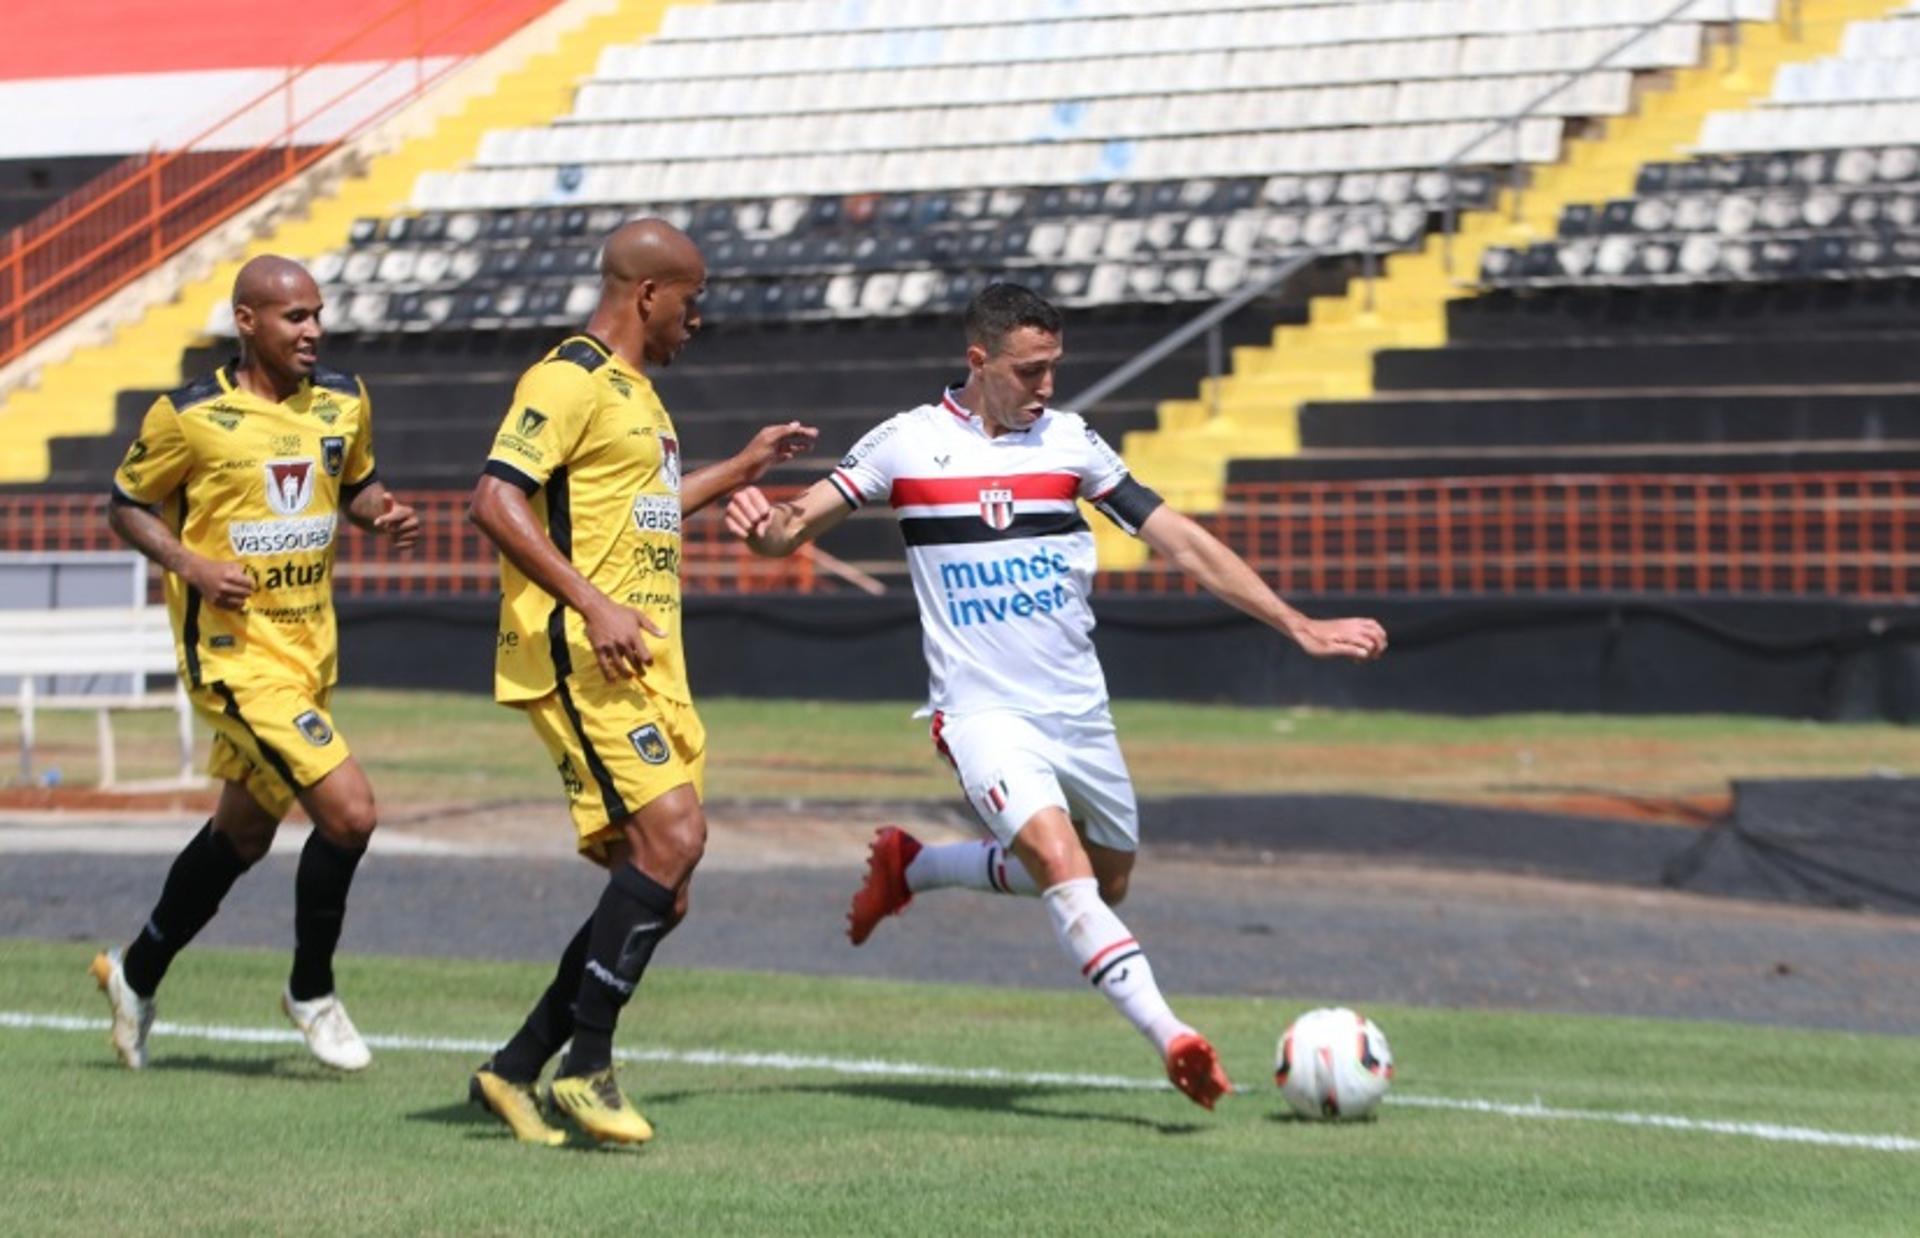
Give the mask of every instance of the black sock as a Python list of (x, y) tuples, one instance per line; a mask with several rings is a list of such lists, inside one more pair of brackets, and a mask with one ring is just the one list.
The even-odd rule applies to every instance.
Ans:
[(335, 985), (331, 964), (343, 925), (348, 891), (364, 851), (349, 851), (330, 842), (316, 827), (303, 848), (296, 875), (295, 894), (295, 951), (288, 992), (295, 1001), (308, 1001), (334, 992)]
[(212, 832), (210, 819), (180, 852), (167, 874), (162, 893), (145, 926), (124, 953), (123, 968), (128, 985), (141, 997), (152, 997), (173, 959), (214, 916), (226, 893), (250, 865), (236, 854), (225, 836)]
[(573, 1003), (579, 991), (595, 918), (589, 917), (580, 927), (563, 952), (555, 977), (513, 1037), (491, 1058), (490, 1067), (500, 1077), (518, 1083), (532, 1083), (574, 1032)]
[(673, 925), (674, 894), (630, 865), (622, 863), (614, 871), (592, 918), (588, 954), (574, 1004), (574, 1032), (562, 1073), (569, 1075), (588, 1074), (611, 1066), (612, 1038), (619, 1012), (632, 995), (658, 943)]

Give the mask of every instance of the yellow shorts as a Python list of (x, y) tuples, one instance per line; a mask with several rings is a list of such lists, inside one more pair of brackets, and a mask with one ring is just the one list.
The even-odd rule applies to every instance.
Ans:
[(216, 681), (189, 693), (198, 714), (214, 733), (208, 767), (209, 774), (216, 779), (242, 783), (258, 804), (277, 817), (284, 817), (296, 801), (297, 792), (311, 787), (347, 760), (350, 754), (345, 739), (336, 733), (328, 708), (331, 686), (315, 692), (307, 686), (284, 681), (264, 680), (249, 682)]
[(649, 696), (635, 684), (608, 684), (595, 678), (592, 683), (569, 683), (560, 690), (525, 705), (525, 711), (559, 771), (582, 852), (599, 855), (607, 841), (620, 836), (620, 823), (655, 799), (681, 785), (691, 784), (697, 797), (703, 795), (705, 731), (693, 705)]

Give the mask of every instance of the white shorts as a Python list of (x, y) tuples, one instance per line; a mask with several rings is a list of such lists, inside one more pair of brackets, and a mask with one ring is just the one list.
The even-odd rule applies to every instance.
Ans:
[(999, 710), (959, 716), (934, 712), (930, 732), (936, 749), (953, 767), (965, 796), (995, 839), (1005, 846), (1036, 813), (1049, 806), (1064, 809), (1089, 843), (1129, 853), (1138, 849), (1139, 831), (1136, 798), (1110, 715), (1104, 708), (1081, 717), (1037, 716)]

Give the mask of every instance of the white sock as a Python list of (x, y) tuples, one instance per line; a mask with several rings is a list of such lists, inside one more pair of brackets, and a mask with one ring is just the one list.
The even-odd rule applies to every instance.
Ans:
[(904, 870), (908, 889), (915, 893), (933, 889), (954, 887), (1031, 897), (1039, 893), (1038, 887), (1023, 865), (995, 842), (970, 841), (952, 844), (924, 846)]
[(1059, 940), (1084, 975), (1165, 1057), (1167, 1046), (1176, 1036), (1191, 1030), (1171, 1010), (1157, 986), (1150, 963), (1133, 935), (1099, 896), (1097, 881), (1090, 877), (1066, 881), (1045, 891), (1043, 898), (1052, 917)]

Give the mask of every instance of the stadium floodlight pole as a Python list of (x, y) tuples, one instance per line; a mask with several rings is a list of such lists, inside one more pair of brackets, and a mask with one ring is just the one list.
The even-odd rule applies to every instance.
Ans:
[[(1518, 219), (1521, 197), (1518, 125), (1571, 86), (1611, 64), (1621, 54), (1698, 5), (1717, 3), (1731, 11), (1726, 0), (1679, 0), (1670, 10), (1633, 28), (1624, 39), (1584, 66), (1566, 72), (1557, 82), (1502, 119), (1494, 121), (1433, 168), (1448, 175), (1443, 220), (1443, 268), (1450, 276), (1453, 268), (1452, 240), (1457, 229), (1458, 208), (1453, 171), (1473, 152), (1507, 130), (1514, 130), (1514, 216)], [(1212, 329), (1237, 310), (1281, 286), (1324, 252), (1316, 248), (1293, 251), (1272, 274), (1249, 284), (1202, 313), (1061, 405), (1083, 413), (1202, 333)]]

